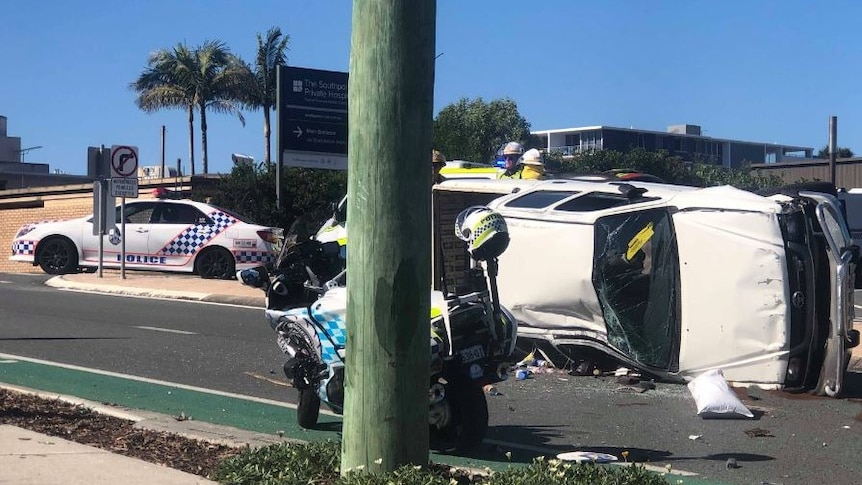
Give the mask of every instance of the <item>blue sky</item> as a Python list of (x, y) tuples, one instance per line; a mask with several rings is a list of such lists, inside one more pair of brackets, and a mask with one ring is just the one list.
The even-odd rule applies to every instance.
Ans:
[[(856, 32), (862, 4), (851, 0), (814, 2), (798, 0), (723, 1), (681, 0), (580, 2), (568, 0), (521, 2), (502, 0), (438, 0), (435, 112), (461, 98), (512, 98), (534, 130), (603, 125), (664, 131), (669, 124), (700, 124), (707, 136), (816, 147), (827, 145), (829, 116), (838, 116), (838, 143), (862, 155), (862, 92), (859, 73), (862, 41)], [(166, 158), (172, 166), (181, 157), (188, 172), (186, 116), (180, 110), (147, 114), (137, 109), (128, 86), (145, 67), (148, 53), (186, 41), (191, 47), (211, 38), (223, 41), (241, 58), (253, 60), (257, 35), (276, 25), (292, 37), (287, 62), (295, 66), (341, 71), (349, 69), (351, 2), (347, 0), (155, 0), (140, 2), (44, 0), (6, 5), (0, 37), (3, 69), (0, 73), (0, 114), (8, 118), (8, 135), (22, 137), (22, 147), (43, 146), (24, 155), (25, 161), (49, 163), (52, 170), (85, 174), (87, 146), (130, 144), (139, 146), (141, 166), (161, 163), (161, 126), (166, 125)], [(230, 115), (209, 115), (209, 171), (230, 171), (230, 153), (240, 152), (263, 160), (262, 113), (245, 111), (246, 127)], [(198, 134), (196, 164), (201, 171)]]

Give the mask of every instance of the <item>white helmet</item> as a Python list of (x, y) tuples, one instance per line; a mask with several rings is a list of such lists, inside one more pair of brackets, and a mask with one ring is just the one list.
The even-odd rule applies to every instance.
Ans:
[(506, 144), (503, 149), (503, 155), (522, 155), (524, 152), (524, 147), (519, 143), (513, 141)]
[(543, 166), (544, 164), (541, 154), (538, 149), (532, 148), (534, 149), (527, 150), (524, 154), (521, 161), (523, 164)]
[(507, 248), (509, 241), (509, 236), (505, 220), (499, 213), (485, 206), (472, 206), (460, 212), (455, 222), (455, 232), (458, 237), (467, 243), (469, 252), (473, 258), (480, 261), (495, 258), (502, 254)]

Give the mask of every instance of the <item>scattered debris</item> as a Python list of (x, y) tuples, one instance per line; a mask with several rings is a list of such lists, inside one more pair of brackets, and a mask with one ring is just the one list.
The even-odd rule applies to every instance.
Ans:
[(568, 372), (569, 375), (576, 376), (587, 376), (594, 375), (594, 370), (597, 370), (595, 365), (593, 361), (588, 360), (584, 360), (579, 363), (575, 368)]
[(646, 381), (642, 381), (640, 382), (639, 382), (638, 386), (646, 390), (652, 390), (656, 389), (656, 386), (654, 382)]
[(629, 385), (635, 385), (639, 383), (640, 379), (636, 377), (628, 375), (618, 375), (616, 381), (618, 384)]
[(614, 373), (614, 375), (618, 377), (630, 375), (628, 374), (631, 372), (629, 368), (623, 367), (619, 367)]
[(179, 422), (190, 420), (193, 418), (191, 416), (187, 416), (184, 412), (181, 412), (180, 415), (174, 416), (172, 417), (177, 421), (181, 421)]
[(743, 431), (746, 435), (752, 438), (757, 437), (775, 437), (770, 431), (762, 428), (756, 427), (758, 428), (754, 428)]
[(586, 462), (605, 463), (619, 461), (616, 456), (605, 453), (584, 451), (574, 451), (572, 452), (567, 452), (556, 455), (557, 459), (565, 461)]
[(490, 384), (483, 386), (483, 390), (484, 390), (486, 394), (494, 396), (502, 395), (502, 394), (498, 389), (496, 386)]
[(732, 469), (741, 468), (738, 464), (736, 459), (732, 457), (731, 457), (727, 459), (726, 464), (726, 468), (728, 469)]

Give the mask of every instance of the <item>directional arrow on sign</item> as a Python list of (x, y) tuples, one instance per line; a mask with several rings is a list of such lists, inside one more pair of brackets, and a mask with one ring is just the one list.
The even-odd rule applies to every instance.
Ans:
[(301, 135), (302, 137), (303, 132), (301, 128), (298, 125), (296, 129), (292, 132), (295, 133), (298, 139)]

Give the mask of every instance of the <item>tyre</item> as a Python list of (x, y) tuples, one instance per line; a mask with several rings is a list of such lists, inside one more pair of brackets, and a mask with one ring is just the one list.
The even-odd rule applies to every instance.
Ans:
[(453, 452), (457, 454), (466, 454), (480, 444), (484, 438), (488, 427), (488, 413), (487, 404), (483, 390), (475, 383), (462, 374), (457, 374), (445, 377), (449, 381), (445, 386), (445, 397), (442, 403), (437, 405), (445, 407), (443, 422), (432, 424), (429, 430), (431, 449), (443, 452)]
[(37, 251), (37, 260), (40, 267), (45, 273), (55, 275), (73, 273), (77, 271), (78, 261), (78, 257), (77, 250), (72, 242), (63, 237), (51, 237), (39, 243)]
[(297, 409), (297, 422), (299, 426), (305, 429), (311, 429), (316, 426), (319, 414), (319, 410), (321, 401), (315, 390), (309, 389), (299, 391), (299, 399)]
[(235, 260), (233, 256), (227, 249), (220, 247), (212, 247), (206, 249), (198, 255), (195, 264), (196, 271), (203, 279), (233, 279), (235, 276)]

